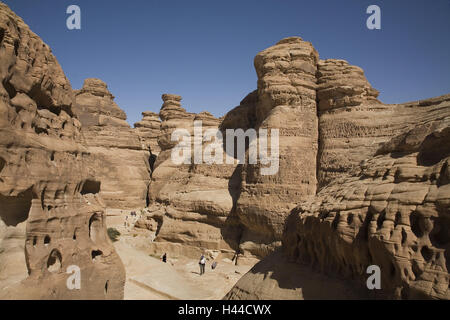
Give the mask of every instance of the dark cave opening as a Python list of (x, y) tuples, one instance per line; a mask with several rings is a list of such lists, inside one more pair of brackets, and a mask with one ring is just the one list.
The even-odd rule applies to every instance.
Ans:
[(94, 250), (91, 252), (91, 256), (94, 261), (97, 257), (99, 257), (104, 253), (100, 250)]
[(9, 98), (12, 99), (16, 96), (17, 92), (15, 88), (9, 83), (9, 79), (4, 79), (3, 81), (3, 85), (8, 94)]
[(149, 159), (149, 163), (152, 173), (154, 170), (154, 165), (157, 159), (157, 155), (151, 154), (150, 155)]
[(56, 249), (54, 249), (50, 254), (48, 259), (47, 262), (47, 270), (53, 273), (59, 272), (61, 270), (62, 262), (62, 256), (60, 252)]
[(89, 194), (96, 194), (100, 192), (101, 186), (101, 182), (96, 181), (92, 180), (86, 180), (83, 185), (81, 192), (82, 195)]
[(2, 158), (0, 156), (0, 172), (3, 170), (6, 164), (6, 161)]
[(5, 30), (2, 28), (0, 28), (0, 44), (2, 43), (5, 35)]
[(14, 53), (17, 57), (18, 56), (19, 42), (20, 41), (16, 39), (14, 42)]
[(5, 196), (0, 194), (0, 217), (3, 222), (8, 226), (14, 226), (14, 227), (28, 219), (29, 213), (32, 203), (33, 195), (32, 188), (31, 188), (15, 196)]

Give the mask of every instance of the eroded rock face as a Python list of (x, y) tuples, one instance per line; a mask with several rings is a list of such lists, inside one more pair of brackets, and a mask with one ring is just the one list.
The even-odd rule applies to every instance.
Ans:
[(80, 120), (82, 127), (81, 131), (89, 152), (92, 156), (90, 170), (102, 184), (100, 194), (108, 208), (128, 209), (142, 208), (147, 205), (147, 193), (150, 180), (150, 161), (151, 156), (149, 148), (144, 150), (138, 135), (126, 122), (126, 114), (118, 107), (104, 82), (98, 79), (86, 79), (82, 89), (75, 92), (75, 102), (73, 110)]
[[(122, 264), (106, 234), (104, 220), (104, 205), (98, 195), (100, 184), (87, 168), (91, 157), (88, 150), (84, 147), (80, 130), (81, 124), (72, 112), (73, 93), (70, 84), (48, 46), (36, 35), (29, 30), (28, 26), (5, 5), (0, 2), (0, 299), (122, 299), (125, 274)], [(67, 268), (72, 265), (79, 266), (81, 274), (81, 290), (69, 290), (66, 284), (68, 276)]]
[[(311, 197), (316, 191), (316, 163), (307, 160), (316, 158), (317, 146), (316, 76), (318, 56), (312, 45), (297, 38), (288, 38), (257, 55), (255, 65), (258, 75), (258, 90), (251, 93), (234, 109), (219, 120), (206, 113), (195, 115), (186, 112), (181, 106), (181, 97), (176, 95), (163, 95), (163, 105), (160, 112), (162, 133), (158, 141), (162, 150), (156, 162), (150, 192), (150, 200), (168, 205), (169, 209), (165, 214), (173, 219), (164, 219), (155, 239), (159, 246), (174, 246), (187, 245), (191, 248), (214, 250), (229, 253), (233, 251), (242, 254), (241, 259), (263, 257), (280, 246), (285, 219), (290, 210), (295, 207), (296, 196)], [(256, 130), (267, 129), (271, 135), (271, 128), (280, 131), (279, 146), (280, 160), (279, 169), (271, 175), (261, 175), (261, 164), (238, 164), (236, 152), (226, 155), (236, 160), (234, 164), (215, 165), (196, 163), (192, 158), (189, 164), (175, 166), (170, 159), (171, 150), (177, 142), (170, 141), (172, 132), (177, 128), (185, 129), (193, 136), (193, 122), (202, 120), (203, 129), (219, 128), (224, 138), (222, 149), (226, 150), (226, 129)], [(158, 218), (162, 212), (158, 209), (155, 214)], [(209, 143), (203, 143), (204, 148)]]
[(158, 114), (150, 111), (142, 112), (143, 118), (140, 122), (135, 123), (135, 129), (137, 133), (141, 140), (143, 150), (150, 150), (151, 154), (156, 158), (161, 150), (158, 144), (158, 138), (160, 134), (161, 125), (161, 121)]
[(318, 122), (316, 107), (316, 77), (318, 54), (310, 43), (296, 37), (281, 40), (274, 46), (259, 53), (255, 58), (255, 67), (258, 77), (258, 89), (254, 99), (255, 129), (279, 130), (279, 169), (273, 174), (261, 175), (261, 162), (256, 165), (246, 164), (242, 170), (242, 184), (239, 198), (237, 202), (237, 214), (245, 229), (241, 242), (241, 250), (259, 257), (264, 256), (280, 244), (286, 215), (295, 205), (296, 199), (314, 195), (316, 188), (316, 171), (315, 162), (309, 160), (316, 159), (317, 151)]
[[(381, 149), (389, 152), (365, 160), (354, 170), (332, 182), (321, 190), (313, 201), (303, 203), (294, 210), (287, 224), (284, 245), (290, 258), (304, 264), (308, 263), (323, 272), (356, 278), (363, 284), (367, 277), (366, 268), (370, 265), (377, 265), (381, 268), (382, 292), (388, 298), (432, 298), (449, 299), (450, 223), (449, 214), (450, 185), (447, 177), (448, 165), (450, 153), (448, 149), (448, 132), (450, 116), (450, 103), (445, 102), (423, 107), (410, 107), (409, 111), (416, 115), (421, 113), (426, 114), (428, 118), (417, 119), (418, 123), (416, 128), (422, 128), (425, 122), (430, 131), (422, 135), (416, 134), (411, 142), (403, 133), (400, 138), (396, 137), (382, 145)], [(424, 157), (425, 149), (433, 144), (427, 141), (447, 137), (446, 143), (441, 140), (442, 152), (431, 147), (433, 157)], [(401, 112), (404, 106), (392, 106)], [(434, 113), (436, 117), (434, 121), (429, 121)], [(433, 126), (444, 128), (433, 130)], [(392, 140), (401, 142), (396, 144)], [(423, 158), (428, 160), (422, 163)]]
[[(82, 89), (74, 91), (50, 50), (27, 26), (4, 5), (0, 5), (0, 298), (90, 299), (119, 299), (123, 297), (124, 269), (106, 234), (104, 208), (142, 208), (149, 204), (134, 227), (148, 229), (153, 236), (149, 251), (174, 253), (195, 257), (206, 251), (212, 257), (232, 257), (238, 252), (243, 259), (265, 258), (245, 276), (225, 298), (236, 299), (366, 298), (374, 296), (365, 289), (366, 269), (370, 264), (381, 267), (382, 289), (377, 295), (390, 298), (449, 298), (450, 206), (450, 95), (399, 105), (386, 105), (377, 100), (378, 92), (372, 88), (361, 69), (342, 60), (321, 60), (312, 45), (297, 37), (286, 38), (255, 56), (255, 66), (258, 77), (257, 89), (244, 98), (240, 105), (219, 119), (206, 112), (192, 114), (181, 108), (181, 96), (165, 93), (159, 115), (149, 112), (131, 129), (126, 121), (126, 115), (116, 104), (105, 83), (98, 79), (87, 79)], [(194, 138), (188, 143), (208, 148), (215, 142), (193, 137), (195, 121), (202, 121), (203, 131), (208, 129), (279, 130), (279, 169), (274, 175), (261, 175), (261, 164), (211, 164), (195, 161), (194, 153), (188, 155), (189, 162), (179, 165), (171, 160), (172, 151), (179, 141), (171, 141), (173, 130), (184, 129)], [(67, 268), (73, 265), (81, 268), (81, 290), (67, 289)], [(227, 154), (235, 160), (237, 154)]]
[[(247, 96), (240, 105), (225, 115), (218, 126), (223, 132), (227, 129), (280, 129), (280, 172), (273, 176), (261, 176), (258, 165), (213, 166), (200, 164), (173, 166), (170, 161), (170, 134), (176, 128), (187, 128), (192, 135), (192, 123), (197, 117), (181, 109), (179, 96), (165, 95), (161, 118), (171, 122), (161, 124), (167, 135), (159, 142), (164, 150), (160, 155), (150, 193), (159, 206), (152, 207), (146, 218), (141, 221), (142, 226), (156, 232), (155, 247), (161, 251), (199, 253), (198, 248), (230, 253), (233, 249), (245, 258), (264, 257), (277, 249), (283, 241), (284, 258), (276, 267), (270, 256), (241, 280), (226, 298), (329, 298), (312, 289), (311, 277), (318, 272), (332, 278), (316, 278), (318, 285), (336, 277), (355, 280), (349, 285), (334, 279), (334, 298), (343, 298), (339, 292), (347, 291), (346, 298), (389, 297), (403, 298), (426, 297), (448, 298), (448, 274), (446, 262), (448, 223), (445, 204), (448, 196), (445, 160), (448, 155), (448, 118), (450, 110), (447, 96), (403, 105), (386, 105), (377, 100), (378, 92), (370, 86), (361, 69), (341, 60), (320, 61), (312, 45), (297, 38), (289, 38), (258, 54), (254, 61), (258, 76), (258, 89)], [(370, 293), (365, 292), (366, 268), (375, 263), (384, 270), (382, 292)], [(293, 262), (298, 265), (299, 276), (287, 279), (281, 273), (293, 271)], [(228, 192), (223, 188), (229, 180)], [(428, 240), (426, 232), (434, 235)], [(282, 283), (296, 283), (296, 287)]]
[[(235, 219), (231, 217), (234, 201), (233, 196), (238, 187), (232, 177), (235, 171), (236, 165), (211, 165), (203, 163), (195, 163), (193, 151), (188, 157), (191, 163), (177, 165), (172, 160), (172, 149), (179, 141), (171, 141), (171, 136), (175, 129), (185, 129), (191, 136), (192, 151), (194, 144), (194, 122), (201, 121), (203, 131), (218, 128), (220, 121), (207, 112), (196, 114), (187, 113), (181, 106), (181, 96), (166, 94), (162, 96), (164, 103), (160, 111), (162, 133), (159, 137), (158, 142), (162, 150), (157, 159), (150, 189), (150, 198), (154, 203), (136, 225), (154, 232), (155, 239), (150, 248), (155, 252), (168, 252), (197, 258), (205, 249), (211, 254), (223, 253), (226, 257), (232, 258), (239, 242), (240, 231)], [(212, 142), (203, 142), (200, 137), (197, 142), (205, 147)]]
[(365, 77), (364, 72), (360, 67), (349, 65), (348, 61), (342, 60), (329, 59), (325, 60), (320, 60), (318, 64), (317, 77), (317, 86), (318, 109), (321, 113), (332, 110), (342, 108), (346, 108), (358, 106), (365, 102), (379, 102), (377, 99), (379, 92), (371, 86)]
[[(393, 106), (384, 104), (375, 99), (379, 93), (369, 85), (360, 68), (348, 65), (344, 60), (328, 60), (318, 62), (318, 99), (319, 129), (318, 180), (319, 190), (331, 182), (345, 175), (353, 169), (358, 167), (360, 162), (382, 153), (411, 151), (420, 144), (427, 135), (440, 125), (442, 112), (438, 102), (425, 108), (414, 107), (414, 103)], [(394, 144), (402, 144), (396, 148)]]
[[(450, 192), (447, 175), (450, 152), (450, 110), (449, 95), (422, 101), (397, 105), (386, 105), (376, 100), (377, 93), (364, 78), (361, 70), (342, 61), (327, 60), (318, 62), (318, 83), (319, 149), (317, 162), (318, 182), (317, 195), (308, 199), (299, 197), (300, 204), (290, 212), (283, 235), (283, 255), (275, 263), (270, 255), (242, 278), (226, 297), (230, 299), (275, 299), (281, 296), (290, 299), (326, 299), (336, 288), (323, 293), (313, 290), (315, 285), (320, 287), (323, 280), (319, 279), (311, 286), (310, 279), (313, 275), (304, 276), (305, 268), (335, 278), (357, 280), (352, 285), (357, 298), (375, 297), (405, 299), (430, 298), (449, 299), (449, 248), (450, 243), (448, 207)], [(366, 270), (372, 264), (381, 268), (381, 290), (369, 293), (362, 290), (368, 277)], [(291, 261), (297, 263), (299, 276), (286, 280), (283, 273), (292, 271)], [(334, 298), (353, 298), (345, 295), (341, 297)], [(349, 288), (340, 288), (344, 293)]]
[(401, 122), (396, 123), (392, 122), (393, 110), (390, 106), (385, 106), (376, 99), (378, 92), (368, 83), (361, 68), (349, 65), (346, 61), (329, 59), (324, 61), (320, 60), (318, 64), (317, 80), (318, 84), (317, 90), (319, 122), (319, 135), (320, 147), (318, 155), (318, 181), (319, 189), (358, 165), (362, 161), (372, 156), (375, 152), (379, 145), (403, 129)]

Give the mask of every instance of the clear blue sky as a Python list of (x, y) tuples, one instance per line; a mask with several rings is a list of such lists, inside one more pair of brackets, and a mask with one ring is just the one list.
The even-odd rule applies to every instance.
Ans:
[[(162, 103), (161, 93), (175, 93), (183, 96), (183, 106), (190, 112), (209, 111), (219, 117), (236, 106), (245, 95), (256, 88), (256, 76), (253, 65), (253, 58), (257, 53), (285, 37), (297, 35), (313, 43), (322, 58), (344, 59), (363, 68), (370, 83), (381, 92), (380, 99), (386, 103), (406, 102), (450, 93), (450, 0), (384, 0), (331, 0), (327, 1), (275, 0), (208, 0), (202, 1), (192, 0), (166, 1), (136, 0), (121, 1), (111, 0), (4, 0), (52, 49), (75, 90), (80, 88), (85, 78), (96, 77), (106, 81), (119, 106), (126, 111), (131, 124), (141, 119), (140, 112), (148, 110), (158, 112)], [(71, 4), (80, 5), (82, 17), (82, 31), (71, 31), (66, 28), (66, 8)], [(382, 30), (367, 30), (366, 25), (366, 8), (373, 3), (381, 7)]]

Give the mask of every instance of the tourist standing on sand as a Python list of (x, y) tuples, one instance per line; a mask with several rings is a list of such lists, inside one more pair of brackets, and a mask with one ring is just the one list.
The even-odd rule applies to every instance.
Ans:
[(205, 259), (204, 255), (202, 255), (199, 262), (200, 270), (200, 275), (203, 275), (205, 272), (206, 259)]
[(165, 264), (167, 261), (167, 255), (165, 252), (162, 257), (162, 260)]

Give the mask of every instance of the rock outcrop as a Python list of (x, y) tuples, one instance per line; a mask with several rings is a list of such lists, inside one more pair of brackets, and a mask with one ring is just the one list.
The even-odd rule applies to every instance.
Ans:
[[(122, 299), (125, 273), (122, 263), (106, 234), (104, 219), (104, 206), (98, 194), (100, 184), (87, 168), (92, 158), (84, 143), (80, 130), (81, 124), (72, 112), (73, 92), (70, 84), (48, 46), (18, 17), (4, 4), (0, 2), (0, 299)], [(80, 289), (70, 290), (66, 284), (69, 276), (66, 271), (80, 270)]]
[[(342, 60), (320, 60), (312, 45), (297, 38), (288, 38), (257, 55), (255, 62), (258, 78), (258, 90), (251, 93), (235, 108), (214, 124), (224, 133), (228, 129), (280, 129), (279, 170), (275, 175), (264, 176), (260, 174), (261, 165), (243, 164), (224, 166), (196, 164), (191, 159), (188, 165), (174, 166), (169, 159), (174, 143), (169, 140), (174, 128), (185, 128), (192, 135), (195, 116), (181, 109), (179, 96), (165, 95), (161, 115), (164, 134), (159, 142), (163, 150), (158, 159), (150, 191), (151, 197), (156, 203), (140, 224), (155, 232), (154, 251), (188, 252), (195, 255), (204, 250), (231, 254), (233, 250), (244, 258), (263, 258), (262, 262), (242, 278), (226, 298), (287, 298), (291, 299), (312, 298), (448, 298), (448, 196), (446, 172), (449, 153), (448, 126), (450, 109), (448, 96), (399, 105), (386, 105), (377, 100), (378, 93), (367, 81), (362, 70)], [(368, 265), (379, 265), (382, 271), (382, 291), (370, 293), (365, 287)], [(334, 283), (327, 296), (312, 288), (314, 284), (325, 286), (325, 280)], [(282, 274), (297, 269), (300, 275), (287, 278)], [(228, 193), (223, 187), (228, 180)], [(278, 256), (279, 265), (272, 260)], [(213, 189), (215, 197), (208, 196)]]
[(126, 121), (126, 114), (117, 105), (114, 101), (114, 97), (109, 91), (106, 84), (98, 79), (86, 79), (82, 89), (75, 92), (75, 102), (73, 110), (80, 120), (82, 128), (81, 132), (86, 143), (89, 153), (93, 155), (90, 168), (93, 175), (102, 183), (100, 194), (108, 208), (129, 209), (144, 208), (147, 204), (148, 186), (150, 182), (150, 163), (151, 155), (149, 150), (141, 144), (139, 137)]
[(378, 144), (386, 140), (386, 136), (394, 134), (386, 129), (386, 120), (391, 116), (391, 107), (385, 107), (376, 99), (378, 92), (368, 83), (361, 68), (349, 65), (345, 60), (319, 60), (318, 66), (317, 79), (318, 84), (317, 91), (319, 122), (319, 134), (320, 148), (318, 158), (318, 184), (320, 188), (349, 170), (374, 153)]
[(367, 102), (380, 103), (377, 99), (379, 92), (371, 86), (365, 77), (363, 70), (356, 66), (349, 65), (347, 61), (343, 60), (327, 59), (329, 60), (320, 60), (317, 65), (317, 87), (318, 109), (320, 113), (341, 108), (348, 108), (355, 107)]
[(378, 265), (381, 269), (381, 289), (387, 298), (439, 298), (449, 299), (449, 251), (450, 247), (448, 207), (450, 197), (447, 176), (448, 154), (433, 164), (424, 166), (416, 164), (421, 153), (417, 151), (399, 157), (395, 154), (381, 155), (363, 162), (357, 170), (323, 188), (314, 201), (302, 204), (293, 211), (285, 237), (285, 247), (290, 258), (301, 263), (307, 263), (321, 271), (349, 278), (358, 278), (363, 284), (367, 278), (366, 270), (369, 265)]
[[(308, 278), (292, 279), (298, 284), (290, 287), (279, 275), (292, 269), (291, 262), (336, 279), (352, 279), (355, 291), (366, 283), (368, 266), (377, 265), (381, 268), (382, 290), (370, 293), (369, 297), (396, 298), (430, 298), (449, 299), (449, 248), (450, 244), (448, 206), (450, 195), (447, 164), (450, 156), (450, 108), (449, 95), (417, 102), (394, 105), (386, 105), (377, 100), (378, 92), (370, 86), (360, 68), (351, 66), (344, 60), (319, 60), (317, 64), (317, 112), (319, 120), (318, 130), (317, 179), (317, 192), (314, 197), (294, 196), (291, 201), (298, 201), (298, 206), (290, 212), (284, 225), (281, 266), (277, 265), (268, 257), (242, 278), (226, 297), (230, 299), (277, 298), (302, 299), (312, 291)], [(316, 298), (328, 298), (324, 295), (312, 295)]]
[[(318, 59), (317, 53), (310, 43), (304, 42), (299, 38), (288, 38), (257, 55), (255, 62), (258, 78), (258, 89), (247, 96), (240, 105), (227, 114), (219, 121), (207, 114), (191, 115), (180, 106), (181, 97), (174, 95), (163, 95), (164, 103), (160, 113), (162, 133), (159, 140), (162, 151), (156, 162), (150, 193), (150, 199), (170, 206), (183, 209), (196, 214), (220, 217), (223, 221), (219, 223), (204, 217), (180, 213), (172, 219), (181, 226), (168, 228), (170, 224), (163, 222), (155, 241), (179, 245), (190, 243), (190, 247), (228, 251), (232, 249), (247, 258), (260, 258), (275, 250), (281, 243), (285, 218), (295, 206), (298, 198), (315, 195), (317, 181), (315, 161), (308, 161), (317, 157), (318, 120), (316, 105), (316, 75)], [(279, 166), (273, 174), (262, 175), (262, 163), (249, 164), (248, 154), (244, 163), (213, 165), (197, 163), (192, 158), (188, 165), (174, 166), (170, 159), (170, 153), (175, 144), (170, 138), (174, 128), (184, 128), (193, 136), (193, 121), (202, 120), (204, 129), (219, 127), (223, 136), (222, 149), (226, 150), (226, 129), (255, 130), (256, 144), (260, 144), (258, 135), (260, 129), (266, 129), (270, 138), (273, 129), (279, 130)], [(202, 227), (214, 229), (209, 231), (184, 232), (182, 237), (176, 231), (189, 226), (181, 220), (201, 219), (207, 223)], [(214, 245), (205, 240), (205, 232), (210, 237), (214, 233)], [(225, 156), (237, 159), (239, 155), (235, 152)], [(189, 233), (190, 240), (185, 239), (184, 233)], [(275, 152), (269, 147), (268, 153)], [(161, 216), (160, 210), (155, 216)], [(188, 228), (199, 228), (195, 225)], [(250, 142), (246, 142), (247, 150)]]
[(321, 273), (315, 271), (304, 265), (290, 261), (286, 257), (278, 248), (263, 259), (252, 268), (250, 272), (243, 276), (234, 287), (224, 298), (224, 300), (350, 300), (369, 299), (372, 297), (368, 290), (353, 280), (345, 279), (341, 279)]
[[(181, 96), (165, 94), (162, 98), (164, 102), (160, 112), (160, 116), (162, 120), (161, 131), (158, 142), (162, 150), (157, 159), (152, 177), (149, 199), (154, 203), (136, 225), (153, 231), (155, 238), (150, 249), (155, 252), (168, 252), (197, 258), (205, 249), (212, 255), (223, 254), (227, 257), (232, 258), (238, 246), (240, 233), (239, 228), (231, 216), (233, 208), (233, 191), (239, 187), (233, 185), (232, 176), (237, 165), (222, 165), (199, 163), (194, 162), (194, 144), (198, 143), (202, 148), (215, 141), (202, 142), (202, 136), (194, 137), (194, 123), (201, 124), (201, 134), (210, 129), (217, 129), (220, 121), (207, 112), (196, 114), (187, 113), (181, 106)], [(187, 155), (188, 163), (177, 165), (172, 161), (172, 150), (179, 141), (171, 141), (171, 135), (177, 129), (183, 129), (192, 136), (188, 145), (192, 148), (192, 152)]]
[[(321, 60), (313, 45), (297, 37), (286, 38), (255, 56), (254, 64), (258, 78), (257, 89), (246, 96), (238, 106), (219, 119), (207, 112), (189, 113), (181, 105), (181, 96), (164, 93), (161, 113), (143, 112), (143, 119), (131, 128), (104, 81), (87, 78), (81, 90), (73, 90), (51, 50), (4, 4), (0, 3), (0, 299), (122, 299), (126, 272), (106, 233), (104, 209), (140, 209), (134, 226), (152, 239), (139, 242), (150, 253), (167, 252), (196, 258), (201, 254), (244, 261), (263, 259), (224, 297), (228, 299), (415, 298), (450, 299), (450, 95), (405, 104), (387, 105), (377, 100), (378, 93), (367, 80), (362, 69), (342, 60)], [(253, 146), (268, 145), (267, 155), (277, 160), (274, 172), (267, 173), (268, 165), (261, 160), (251, 163)], [(380, 266), (382, 290), (370, 291), (366, 289), (367, 268), (372, 265)], [(248, 134), (242, 145), (246, 155), (240, 159), (237, 145), (227, 149), (228, 132), (240, 129)], [(67, 286), (68, 272), (81, 271), (81, 288), (72, 290)]]
[(161, 126), (161, 121), (158, 114), (150, 111), (142, 112), (143, 119), (134, 125), (136, 131), (141, 141), (143, 150), (149, 150), (156, 160), (157, 155), (158, 156), (161, 149), (158, 144), (158, 138), (160, 134)]
[[(262, 175), (261, 171), (262, 163), (253, 165), (246, 162), (242, 169), (242, 183), (236, 210), (240, 221), (245, 227), (240, 246), (242, 251), (260, 257), (264, 256), (279, 246), (282, 236), (285, 218), (299, 198), (306, 198), (315, 194), (317, 181), (315, 161), (310, 161), (317, 158), (317, 149), (318, 123), (316, 105), (316, 77), (318, 54), (311, 44), (295, 37), (283, 40), (255, 56), (255, 67), (258, 77), (258, 89), (254, 98), (255, 129), (267, 129), (270, 137), (273, 129), (279, 130), (279, 168), (272, 174)], [(269, 152), (275, 152), (269, 147)]]

